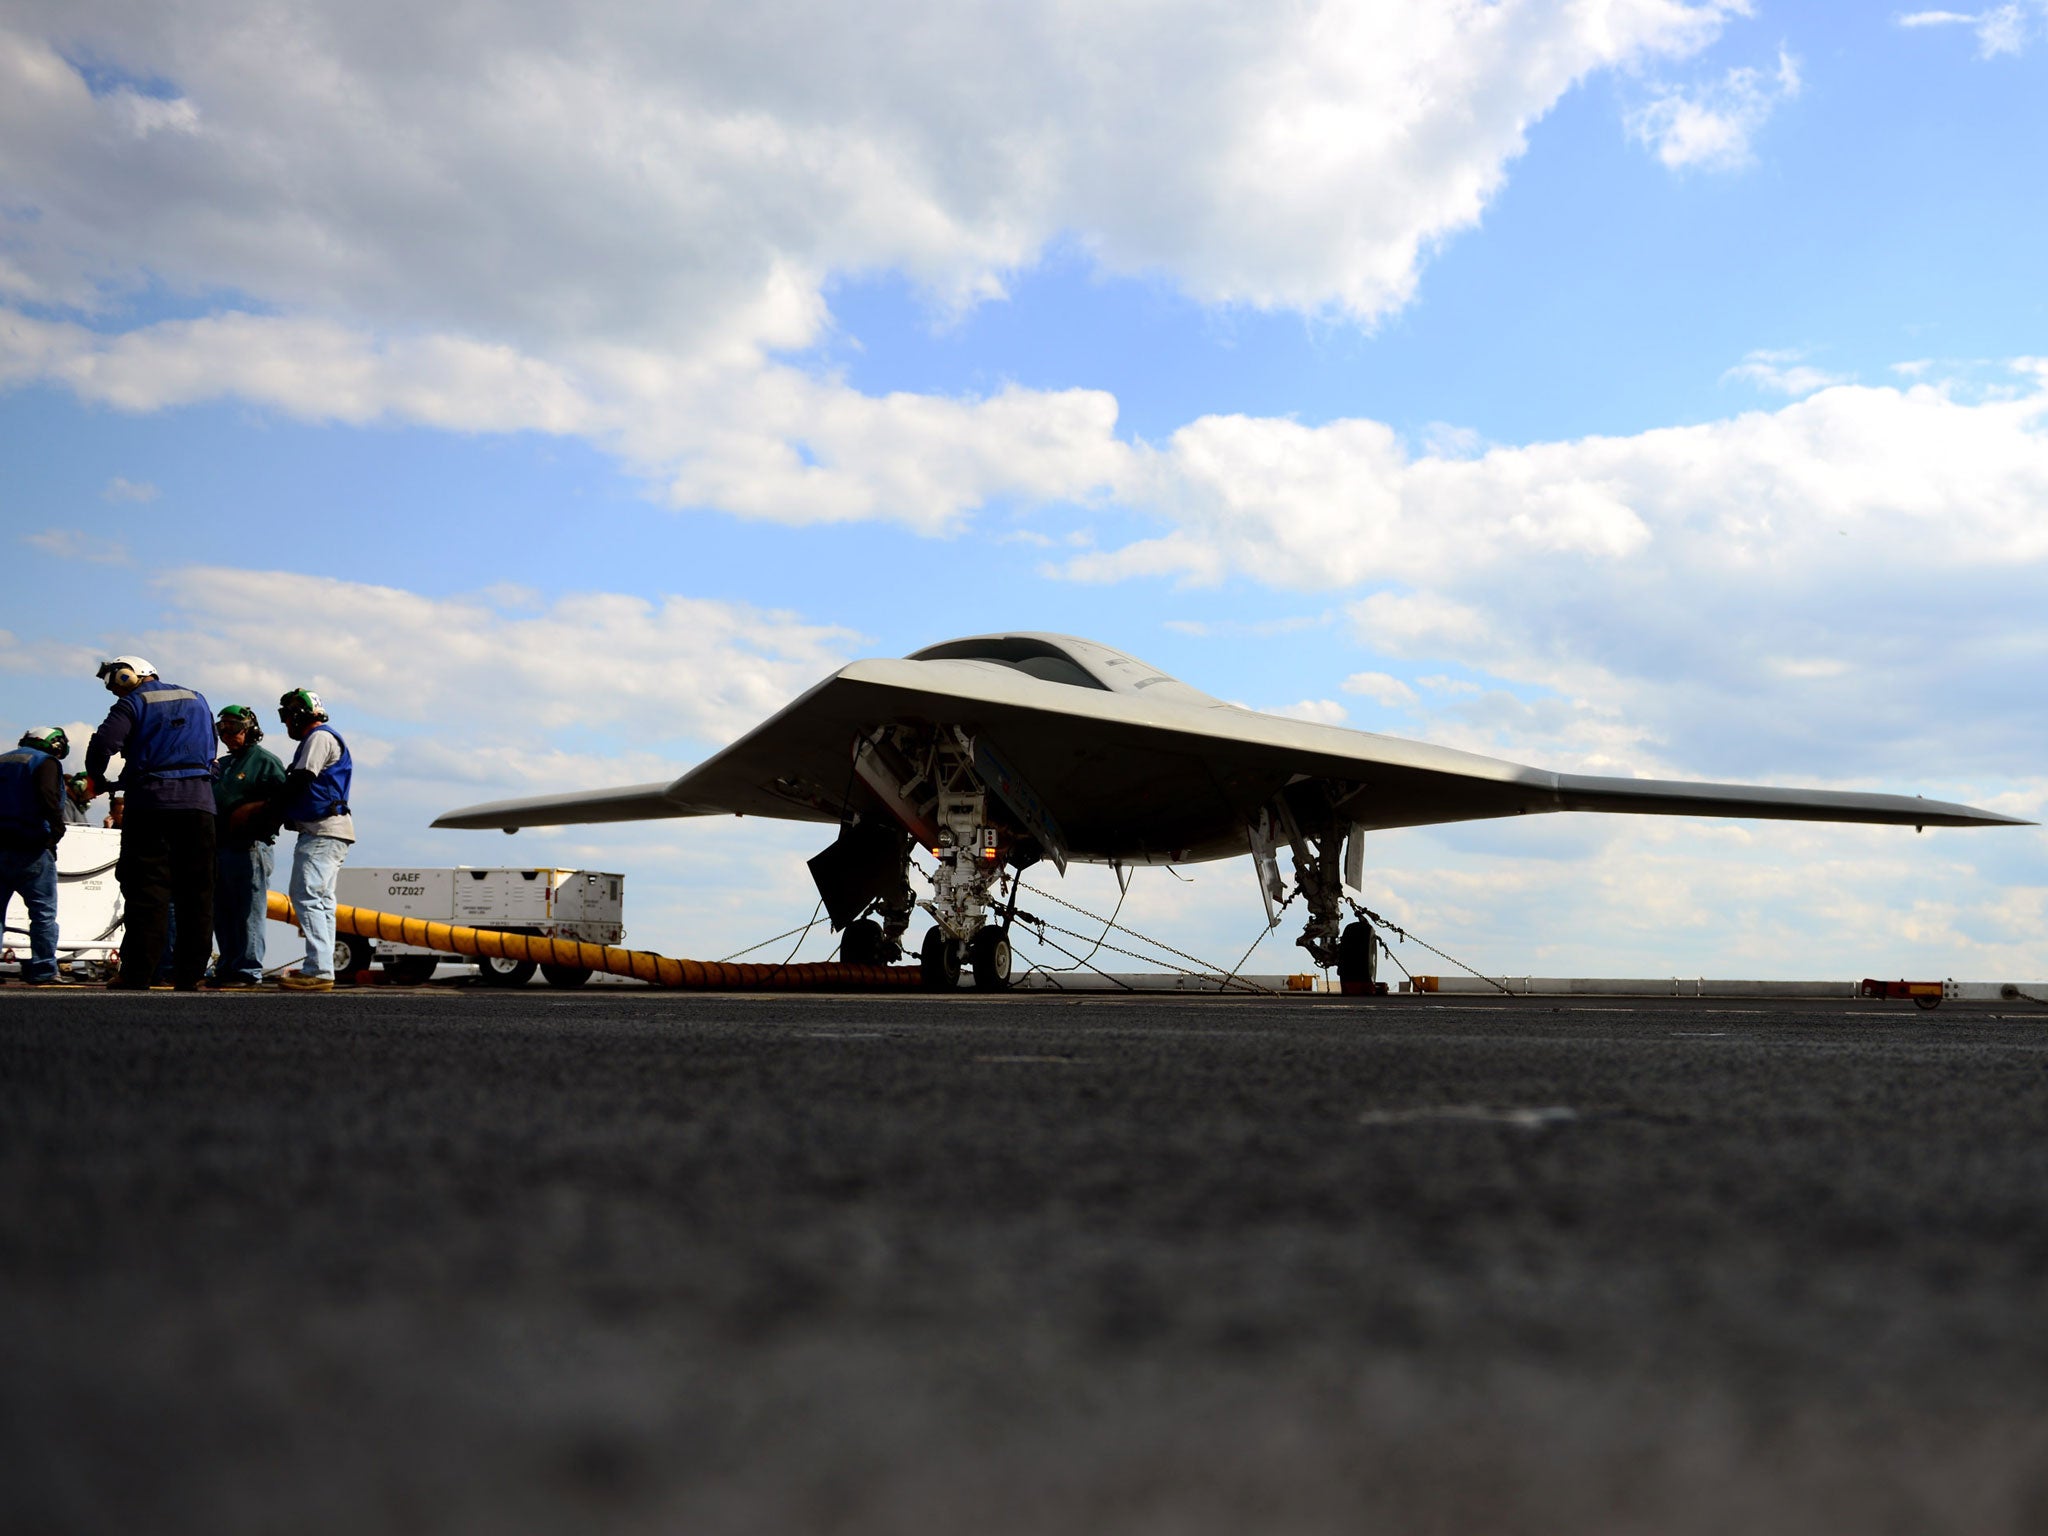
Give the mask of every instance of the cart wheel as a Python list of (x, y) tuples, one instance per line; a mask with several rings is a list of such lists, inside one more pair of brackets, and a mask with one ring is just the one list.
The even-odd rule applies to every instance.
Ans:
[(337, 984), (350, 984), (360, 972), (368, 970), (374, 962), (374, 943), (358, 935), (337, 933), (334, 941), (333, 968)]
[(540, 970), (547, 983), (553, 987), (571, 989), (580, 987), (589, 981), (593, 973), (590, 968), (542, 964)]
[(476, 959), (480, 979), (487, 985), (507, 987), (522, 987), (531, 980), (537, 968), (536, 963), (530, 960), (511, 960), (478, 955)]
[(1923, 1010), (1932, 1010), (1938, 1008), (1942, 1000), (1940, 996), (1916, 995), (1914, 999), (1916, 1006)]

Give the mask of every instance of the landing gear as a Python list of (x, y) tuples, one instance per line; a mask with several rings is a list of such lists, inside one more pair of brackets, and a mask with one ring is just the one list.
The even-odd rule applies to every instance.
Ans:
[(962, 968), (962, 947), (959, 941), (949, 936), (940, 927), (934, 926), (925, 934), (920, 957), (921, 985), (928, 990), (957, 990)]
[(863, 918), (849, 924), (845, 930), (840, 947), (840, 958), (843, 963), (859, 965), (891, 965), (901, 952), (900, 945), (892, 943), (885, 937), (882, 925), (872, 919)]
[(1338, 945), (1337, 969), (1342, 992), (1346, 995), (1372, 995), (1376, 990), (1379, 943), (1376, 932), (1369, 922), (1359, 920), (1351, 923), (1344, 929)]
[(1013, 958), (1007, 925), (988, 924), (974, 934), (967, 947), (967, 955), (977, 989), (992, 991), (1008, 989), (1012, 978)]
[(1336, 968), (1347, 992), (1374, 990), (1377, 942), (1370, 925), (1361, 923), (1342, 929), (1345, 886), (1360, 888), (1363, 876), (1362, 830), (1343, 812), (1354, 802), (1363, 786), (1330, 780), (1319, 786), (1303, 786), (1277, 797), (1246, 819), (1246, 834), (1270, 928), (1277, 927), (1280, 908), (1293, 898), (1286, 897), (1275, 854), (1282, 841), (1291, 848), (1296, 891), (1308, 909), (1309, 920), (1296, 942), (1321, 969)]
[(554, 987), (568, 989), (580, 988), (589, 981), (593, 973), (590, 968), (550, 964), (541, 964), (540, 970), (547, 983)]
[(1328, 814), (1309, 821), (1298, 816), (1284, 798), (1276, 802), (1280, 825), (1292, 849), (1296, 885), (1309, 911), (1309, 921), (1297, 942), (1322, 969), (1341, 965), (1340, 925), (1342, 921), (1344, 854), (1348, 824)]
[[(935, 862), (930, 898), (917, 903), (910, 882), (909, 843), (902, 850), (902, 878), (881, 894), (869, 896), (879, 878), (871, 862), (863, 866), (865, 885), (838, 871), (857, 866), (853, 835), (843, 830), (840, 844), (811, 863), (828, 905), (842, 889), (862, 894), (864, 908), (881, 914), (883, 942), (900, 944), (915, 906), (923, 905), (935, 922), (919, 953), (924, 985), (941, 989), (957, 986), (963, 963), (971, 965), (978, 988), (998, 990), (1009, 986), (1012, 970), (1007, 913), (991, 916), (992, 893), (1006, 866), (1021, 870), (1045, 856), (1064, 870), (1064, 837), (1031, 788), (988, 742), (961, 730), (890, 726), (864, 732), (853, 742), (854, 772), (916, 844), (929, 850)], [(854, 930), (875, 925), (865, 917), (849, 924), (841, 953), (851, 960), (874, 940)]]

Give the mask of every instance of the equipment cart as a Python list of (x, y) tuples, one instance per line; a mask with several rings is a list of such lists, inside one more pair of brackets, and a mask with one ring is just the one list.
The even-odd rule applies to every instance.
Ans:
[[(123, 908), (115, 873), (121, 845), (120, 829), (74, 825), (67, 827), (57, 850), (58, 892), (58, 959), (60, 967), (81, 978), (104, 979), (116, 970), (124, 925)], [(18, 965), (28, 957), (30, 939), (25, 905), (12, 899), (5, 906), (5, 941), (0, 950), (0, 960)]]
[[(345, 865), (340, 873), (337, 898), (341, 904), (461, 926), (612, 945), (622, 943), (622, 874), (546, 868), (353, 868)], [(389, 980), (410, 986), (426, 982), (442, 962), (475, 964), (485, 984), (519, 986), (531, 981), (535, 963), (444, 954), (420, 947), (337, 934), (336, 974), (354, 974), (379, 963)], [(580, 987), (592, 974), (585, 968), (548, 965), (538, 967), (551, 986)]]

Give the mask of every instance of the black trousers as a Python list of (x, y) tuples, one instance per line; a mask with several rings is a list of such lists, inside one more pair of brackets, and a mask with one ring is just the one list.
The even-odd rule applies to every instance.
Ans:
[(171, 960), (174, 985), (195, 986), (203, 977), (212, 946), (212, 915), (216, 857), (215, 816), (211, 811), (128, 807), (123, 820), (121, 850), (116, 872), (126, 908), (119, 987), (148, 987), (164, 952), (171, 904), (175, 902), (178, 915), (176, 950)]

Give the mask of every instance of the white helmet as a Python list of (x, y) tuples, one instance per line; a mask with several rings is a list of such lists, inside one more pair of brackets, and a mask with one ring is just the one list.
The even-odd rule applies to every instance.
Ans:
[(158, 672), (153, 664), (137, 656), (120, 656), (101, 663), (97, 675), (111, 691), (125, 691), (131, 689), (144, 679), (156, 677)]
[(61, 727), (35, 726), (25, 732), (20, 739), (19, 745), (41, 751), (59, 760), (68, 756), (69, 745), (67, 732)]

